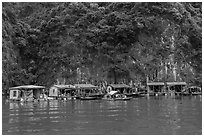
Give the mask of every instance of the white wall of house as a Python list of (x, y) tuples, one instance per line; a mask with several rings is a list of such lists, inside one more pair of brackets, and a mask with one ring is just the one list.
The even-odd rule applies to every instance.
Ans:
[(52, 97), (52, 96), (57, 97), (58, 95), (58, 88), (56, 87), (51, 87), (49, 90), (49, 96)]
[(10, 98), (11, 99), (16, 100), (20, 98), (18, 98), (19, 96), (20, 91), (19, 90), (13, 89), (14, 90), (10, 90), (10, 96), (9, 94)]

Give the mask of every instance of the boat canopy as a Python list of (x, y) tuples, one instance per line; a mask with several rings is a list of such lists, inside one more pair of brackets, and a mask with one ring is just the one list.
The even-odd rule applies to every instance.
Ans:
[(131, 87), (125, 84), (110, 84), (111, 87), (116, 88), (129, 88)]
[(71, 85), (54, 85), (54, 87), (56, 87), (60, 89), (75, 89), (75, 86)]
[(44, 89), (46, 87), (42, 86), (30, 85), (25, 85), (21, 86), (13, 87), (9, 88), (10, 90), (15, 89)]
[(77, 88), (84, 89), (94, 89), (98, 88), (98, 87), (91, 84), (75, 84), (73, 85)]

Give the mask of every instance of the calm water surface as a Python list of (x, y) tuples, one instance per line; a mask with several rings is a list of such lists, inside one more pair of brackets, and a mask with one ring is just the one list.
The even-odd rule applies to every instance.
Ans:
[(42, 134), (40, 135), (47, 134), (84, 134), (82, 135), (91, 134), (103, 135), (134, 134), (143, 134), (147, 135), (163, 134), (169, 135), (174, 134), (189, 134), (198, 135), (202, 134), (202, 98), (199, 96), (194, 96), (190, 97), (181, 97), (177, 98), (173, 97), (152, 97), (138, 98), (127, 101), (108, 101), (102, 100), (82, 101), (78, 100), (70, 101), (60, 101), (54, 100), (45, 102), (33, 103), (28, 103), (8, 102), (8, 100), (3, 99), (2, 106), (2, 134)]

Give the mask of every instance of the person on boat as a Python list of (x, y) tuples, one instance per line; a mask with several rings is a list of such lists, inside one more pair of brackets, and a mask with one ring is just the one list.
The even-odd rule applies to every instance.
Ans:
[(48, 99), (48, 95), (47, 97), (46, 93), (43, 94), (44, 100), (47, 100)]
[(44, 98), (43, 97), (43, 93), (40, 94), (40, 99)]
[(127, 93), (125, 88), (123, 91), (123, 94)]

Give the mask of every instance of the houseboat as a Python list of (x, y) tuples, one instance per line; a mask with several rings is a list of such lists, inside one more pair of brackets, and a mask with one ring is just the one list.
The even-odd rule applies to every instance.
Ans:
[[(181, 95), (182, 93), (182, 91), (185, 87), (187, 85), (186, 82), (166, 82), (166, 87), (164, 82), (149, 82), (151, 83), (147, 83), (147, 88), (149, 96), (154, 96), (165, 95), (169, 94), (170, 95)], [(167, 87), (167, 89), (165, 92), (165, 88)]]
[(46, 100), (47, 95), (46, 95), (44, 91), (45, 87), (44, 86), (28, 85), (25, 85), (21, 86), (13, 87), (9, 88), (9, 98), (10, 100), (21, 101), (25, 102), (29, 101), (33, 101), (37, 100), (38, 101), (42, 100)]
[(49, 92), (49, 99), (60, 99), (64, 100), (75, 99), (76, 97), (76, 93), (75, 86), (71, 85), (52, 85), (54, 86), (50, 87)]
[(185, 90), (187, 83), (185, 82), (167, 82), (167, 88), (169, 93), (176, 95), (182, 95), (182, 92), (184, 88)]
[[(135, 97), (143, 97), (147, 96), (147, 89), (145, 87), (141, 87), (137, 86), (136, 89), (137, 90), (136, 93)], [(134, 97), (134, 96), (133, 95), (133, 97)]]
[(103, 95), (99, 92), (98, 87), (91, 84), (76, 84), (74, 85), (76, 89), (77, 98), (78, 98), (82, 100), (91, 100), (100, 99), (102, 96)]
[(164, 82), (149, 82), (151, 83), (147, 83), (147, 94), (150, 96), (154, 96), (165, 95), (164, 88), (165, 88), (164, 84), (165, 86)]
[(133, 89), (129, 86), (125, 84), (110, 84), (107, 88), (107, 92), (109, 93), (111, 91), (118, 91), (119, 94), (123, 94), (127, 96), (127, 97), (131, 97), (136, 96), (136, 93), (134, 89)]

